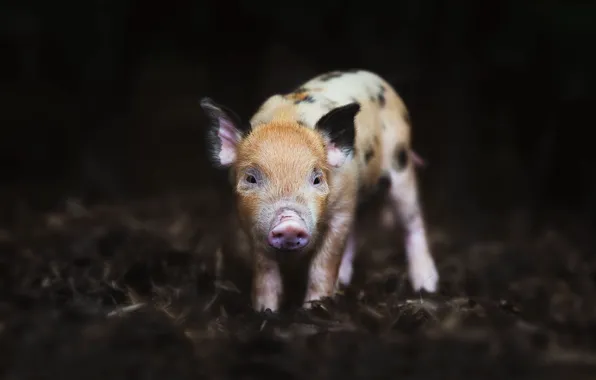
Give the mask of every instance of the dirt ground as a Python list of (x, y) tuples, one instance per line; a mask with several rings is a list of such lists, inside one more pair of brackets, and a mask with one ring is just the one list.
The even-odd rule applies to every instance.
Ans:
[[(534, 232), (521, 235), (496, 232), (502, 238), (488, 239), (443, 224), (429, 223), (430, 238), (441, 276), (441, 293), (434, 295), (412, 293), (406, 280), (402, 246), (376, 239), (372, 226), (369, 239), (360, 243), (360, 257), (375, 258), (359, 265), (354, 285), (333, 301), (328, 300), (309, 311), (291, 309), (278, 315), (259, 315), (251, 312), (245, 277), (217, 282), (214, 275), (214, 237), (226, 229), (221, 218), (221, 202), (213, 189), (201, 193), (147, 199), (121, 205), (87, 207), (71, 199), (63, 209), (41, 215), (23, 214), (12, 227), (0, 231), (0, 372), (4, 379), (249, 379), (264, 378), (303, 379), (515, 379), (596, 379), (596, 259), (591, 232), (583, 224), (557, 216), (558, 224), (544, 222)], [(512, 230), (513, 219), (501, 218), (502, 231)]]

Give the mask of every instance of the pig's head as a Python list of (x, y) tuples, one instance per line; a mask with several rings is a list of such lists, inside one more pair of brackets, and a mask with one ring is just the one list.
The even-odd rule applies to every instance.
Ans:
[(247, 123), (243, 123), (233, 111), (215, 103), (211, 99), (203, 98), (200, 103), (209, 118), (209, 146), (211, 159), (215, 166), (229, 168), (236, 195), (239, 218), (245, 229), (251, 234), (253, 243), (268, 251), (303, 251), (313, 246), (318, 236), (319, 225), (325, 218), (330, 190), (330, 181), (334, 170), (339, 168), (353, 157), (355, 134), (354, 118), (360, 109), (359, 104), (353, 103), (334, 109), (319, 119), (314, 129), (302, 126), (298, 122), (290, 120), (276, 120), (252, 127)]

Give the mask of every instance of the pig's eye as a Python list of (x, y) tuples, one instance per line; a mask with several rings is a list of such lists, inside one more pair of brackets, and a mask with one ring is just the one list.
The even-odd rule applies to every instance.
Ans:
[(317, 186), (321, 185), (323, 181), (322, 175), (323, 174), (318, 171), (314, 170), (312, 175), (311, 180), (313, 186)]
[(244, 183), (249, 186), (253, 186), (258, 185), (261, 181), (261, 174), (257, 169), (251, 168), (244, 173), (243, 180)]

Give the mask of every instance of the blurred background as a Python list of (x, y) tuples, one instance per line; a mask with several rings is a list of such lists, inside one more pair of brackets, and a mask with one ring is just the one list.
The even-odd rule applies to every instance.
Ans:
[(0, 4), (1, 87), (0, 159), (1, 225), (14, 225), (22, 212), (60, 209), (66, 200), (76, 198), (86, 203), (127, 201), (141, 197), (186, 192), (222, 184), (223, 176), (210, 168), (205, 159), (203, 133), (206, 120), (197, 102), (203, 96), (210, 96), (247, 119), (270, 94), (289, 90), (315, 75), (334, 69), (361, 68), (376, 72), (392, 83), (410, 108), (414, 132), (414, 148), (429, 164), (419, 172), (426, 211), (436, 223), (460, 223), (473, 234), (488, 230), (499, 215), (520, 228), (530, 228), (548, 215), (566, 215), (593, 223), (596, 194), (592, 106), (595, 81), (596, 2), (571, 1), (392, 1), (309, 1), (291, 2), (207, 1), (145, 2), (129, 0), (4, 1)]

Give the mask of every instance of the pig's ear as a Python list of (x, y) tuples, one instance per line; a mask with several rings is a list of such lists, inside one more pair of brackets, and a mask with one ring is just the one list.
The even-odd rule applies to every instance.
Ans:
[(353, 154), (356, 133), (355, 128), (355, 118), (360, 109), (359, 103), (349, 103), (349, 104), (336, 108), (332, 110), (320, 118), (316, 125), (316, 129), (320, 131), (327, 138), (327, 155), (329, 164), (334, 167), (340, 167), (345, 161), (345, 160)]
[(215, 165), (222, 167), (228, 167), (236, 161), (237, 151), (238, 144), (244, 136), (246, 129), (237, 115), (231, 110), (221, 105), (215, 103), (212, 99), (205, 97), (200, 100), (200, 104), (207, 116), (209, 120), (207, 141), (211, 159)]

